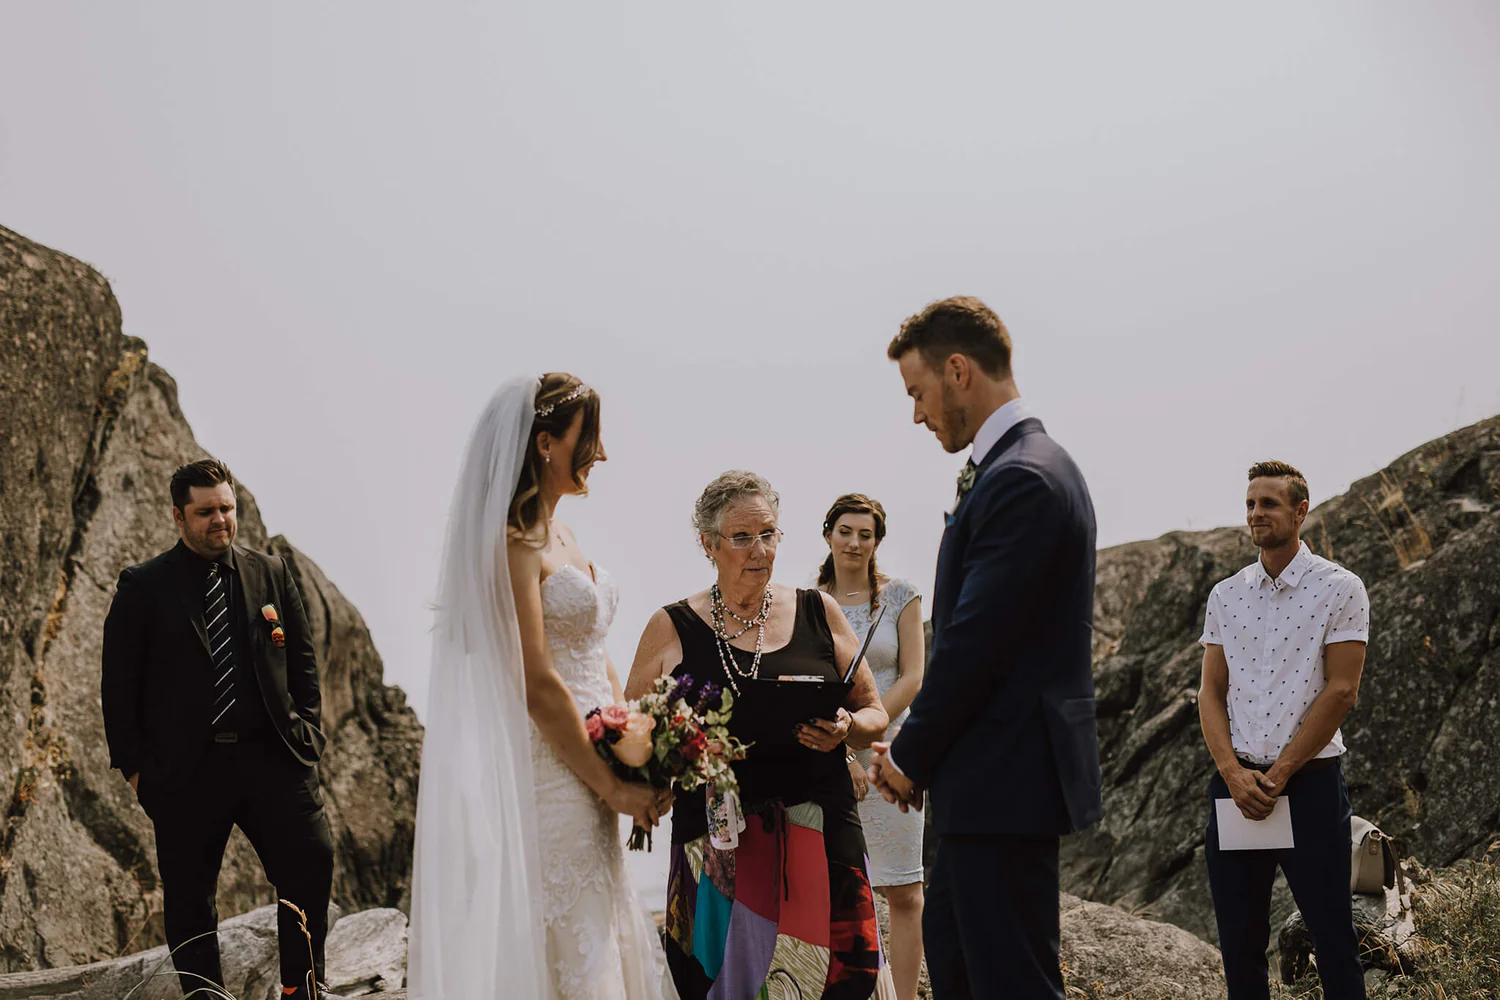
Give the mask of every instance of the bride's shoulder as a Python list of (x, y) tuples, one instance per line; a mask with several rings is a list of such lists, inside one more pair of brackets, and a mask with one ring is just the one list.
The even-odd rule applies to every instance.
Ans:
[(519, 532), (514, 529), (508, 529), (505, 541), (505, 553), (512, 577), (518, 579), (523, 576), (540, 576), (546, 547), (544, 540), (537, 537), (532, 533)]

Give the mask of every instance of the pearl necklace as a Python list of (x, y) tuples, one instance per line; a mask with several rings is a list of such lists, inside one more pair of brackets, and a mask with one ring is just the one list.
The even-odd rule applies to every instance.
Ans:
[[(710, 589), (712, 630), (715, 636), (717, 649), (732, 690), (737, 696), (741, 693), (735, 679), (736, 675), (744, 679), (758, 679), (763, 650), (764, 626), (772, 610), (773, 593), (769, 584), (765, 589), (760, 610), (752, 619), (745, 619), (736, 614), (724, 601), (716, 582)], [(740, 669), (729, 642), (748, 632), (752, 628), (758, 629), (752, 664), (748, 671)], [(726, 633), (724, 618), (726, 614), (744, 626), (732, 636)]]

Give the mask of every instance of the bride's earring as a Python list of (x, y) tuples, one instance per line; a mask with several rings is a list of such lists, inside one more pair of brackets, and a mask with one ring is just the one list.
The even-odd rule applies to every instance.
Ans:
[(548, 464), (550, 464), (550, 453), (544, 453), (544, 461)]

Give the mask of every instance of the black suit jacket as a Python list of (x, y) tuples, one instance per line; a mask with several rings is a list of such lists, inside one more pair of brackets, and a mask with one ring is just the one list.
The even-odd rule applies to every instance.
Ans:
[[(143, 784), (170, 784), (187, 776), (212, 738), (211, 714), (213, 671), (204, 620), (202, 577), (181, 542), (171, 550), (122, 572), (104, 627), (102, 704), (111, 764), (127, 776), (139, 772)], [(321, 707), (317, 663), (306, 613), (289, 570), (282, 558), (234, 546), (234, 558), (240, 584), (236, 594), (246, 628), (244, 655), (249, 659), (272, 730), (297, 760), (311, 766), (321, 757), (326, 741), (319, 724)], [(274, 604), (285, 634), (285, 646), (275, 646), (260, 609), (266, 604)]]
[(1037, 420), (1025, 419), (1009, 430), (981, 461), (974, 485), (949, 516), (938, 557), (933, 604), (934, 644), (924, 683), (891, 750), (891, 757), (928, 796), (937, 834), (1062, 834), (1093, 824), (1102, 812), (1091, 654), (1096, 532), (1092, 503), (1080, 470)]

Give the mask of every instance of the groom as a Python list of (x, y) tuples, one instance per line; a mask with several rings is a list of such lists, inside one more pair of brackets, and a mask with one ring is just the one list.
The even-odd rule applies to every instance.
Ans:
[(102, 701), (111, 765), (123, 773), (155, 827), (167, 939), (184, 994), (223, 982), (217, 938), (216, 886), (223, 854), (234, 824), (248, 836), (278, 894), (304, 911), (311, 945), (290, 908), (278, 906), (281, 981), (286, 997), (309, 998), (309, 963), (321, 982), (334, 851), (315, 766), (324, 749), (316, 657), (300, 594), (283, 559), (233, 545), (237, 528), (234, 480), (222, 463), (205, 459), (179, 468), (170, 480), (172, 511), (181, 539), (171, 550), (122, 572), (104, 627)]
[(1059, 835), (1086, 827), (1102, 816), (1091, 655), (1096, 526), (1089, 493), (1078, 467), (1024, 406), (1011, 373), (1011, 340), (999, 317), (976, 298), (956, 297), (934, 303), (905, 322), (888, 349), (914, 402), (914, 420), (932, 431), (949, 454), (973, 445), (938, 554), (933, 609), (933, 647), (925, 681), (898, 736), (890, 745), (878, 744), (870, 776), (888, 800), (920, 809), (924, 790), (929, 794), (938, 843), (922, 930), (934, 995), (939, 1000), (966, 998), (1064, 998), (1059, 962)]

